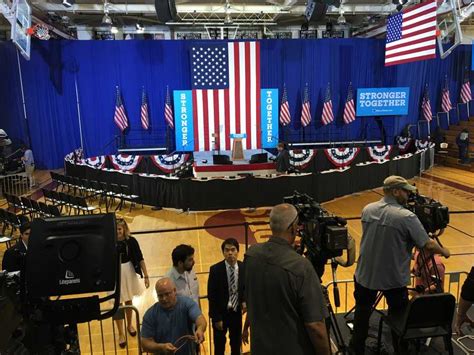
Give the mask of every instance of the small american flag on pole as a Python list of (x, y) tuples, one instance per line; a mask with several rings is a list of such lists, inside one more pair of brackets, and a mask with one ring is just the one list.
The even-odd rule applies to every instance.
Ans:
[(283, 91), (282, 100), (280, 108), (280, 125), (285, 126), (291, 123), (291, 118), (289, 108), (289, 102), (288, 104), (286, 85), (284, 85)]
[(461, 103), (468, 103), (472, 100), (472, 96), (470, 82), (469, 77), (469, 73), (466, 69), (460, 94)]
[(432, 119), (432, 115), (430, 102), (428, 86), (426, 83), (424, 90), (422, 101), (422, 106), (421, 104), (423, 118), (429, 123)]
[(147, 130), (150, 128), (150, 124), (148, 110), (147, 96), (144, 88), (143, 87), (142, 94), (142, 98), (140, 115), (141, 117), (141, 124), (143, 128), (143, 129)]
[(171, 101), (168, 85), (167, 87), (166, 97), (165, 104), (165, 120), (168, 126), (172, 129), (174, 129), (173, 110), (172, 111)]
[(331, 93), (330, 89), (330, 85), (328, 82), (325, 99), (323, 106), (322, 119), (322, 123), (323, 125), (327, 125), (333, 121), (334, 120), (334, 116), (332, 106)]
[(348, 124), (354, 121), (356, 117), (355, 112), (355, 107), (354, 103), (353, 92), (352, 83), (350, 83), (348, 88), (348, 92), (347, 97), (344, 108), (343, 116), (343, 120), (345, 124)]
[(403, 11), (389, 17), (387, 24), (387, 28), (385, 58), (385, 66), (388, 66), (429, 59), (436, 58), (436, 29), (437, 23), (436, 18), (437, 4), (435, 0), (430, 0), (405, 9)]
[(301, 119), (301, 123), (302, 127), (305, 127), (309, 125), (311, 121), (310, 103), (309, 96), (309, 91), (308, 84), (306, 83), (304, 91), (303, 101), (302, 108)]
[(442, 111), (448, 113), (452, 108), (452, 106), (450, 98), (450, 94), (449, 90), (447, 76), (445, 80), (445, 85), (443, 89), (442, 90), (442, 100), (441, 105)]
[(118, 127), (121, 131), (122, 133), (128, 126), (128, 119), (126, 115), (119, 88), (117, 85), (116, 90), (116, 104), (114, 116), (114, 121)]

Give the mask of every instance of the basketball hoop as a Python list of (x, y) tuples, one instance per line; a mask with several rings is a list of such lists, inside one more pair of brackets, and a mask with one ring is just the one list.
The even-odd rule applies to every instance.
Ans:
[(41, 40), (48, 40), (50, 39), (49, 30), (49, 26), (42, 24), (36, 24), (36, 25), (27, 29), (27, 34), (31, 36), (34, 36)]

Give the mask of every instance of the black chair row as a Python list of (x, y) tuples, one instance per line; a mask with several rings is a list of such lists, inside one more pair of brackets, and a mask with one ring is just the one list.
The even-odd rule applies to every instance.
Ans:
[(58, 190), (60, 186), (63, 193), (67, 188), (68, 193), (76, 194), (87, 198), (91, 198), (96, 196), (100, 196), (99, 203), (99, 207), (104, 201), (107, 211), (116, 199), (120, 200), (115, 210), (122, 209), (126, 201), (130, 202), (130, 211), (139, 200), (139, 196), (132, 194), (130, 187), (126, 185), (120, 185), (111, 183), (101, 182), (95, 180), (83, 179), (71, 176), (58, 174), (53, 172), (50, 172), (52, 180), (56, 183)]
[(61, 215), (59, 209), (55, 206), (49, 206), (44, 203), (22, 196), (21, 197), (9, 194), (4, 194), (5, 196), (10, 210), (13, 210), (14, 212), (21, 211), (23, 215), (29, 215), (30, 219), (37, 217), (53, 217)]
[(77, 214), (91, 214), (97, 211), (101, 212), (100, 207), (89, 206), (87, 202), (86, 197), (80, 196), (76, 196), (52, 190), (42, 189), (45, 201), (51, 203), (56, 206), (59, 206), (59, 210), (61, 213), (64, 206), (67, 209), (70, 216), (73, 211)]
[(9, 237), (10, 236), (11, 238), (15, 230), (19, 229), (21, 225), (29, 221), (28, 217), (27, 217), (23, 215), (17, 215), (14, 213), (4, 209), (0, 209), (0, 222), (3, 226), (2, 227), (2, 235), (6, 235), (7, 230), (10, 229)]

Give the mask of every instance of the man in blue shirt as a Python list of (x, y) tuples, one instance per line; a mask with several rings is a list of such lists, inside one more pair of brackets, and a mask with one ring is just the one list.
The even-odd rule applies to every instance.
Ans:
[[(207, 323), (196, 302), (187, 297), (177, 295), (176, 287), (170, 278), (164, 278), (157, 281), (156, 286), (156, 290), (158, 297), (158, 302), (147, 310), (143, 318), (141, 334), (141, 343), (144, 351), (152, 353), (189, 355), (187, 354), (193, 354), (194, 345), (190, 342), (180, 338), (188, 335), (197, 343), (202, 343), (204, 339)], [(192, 323), (196, 324), (196, 330), (193, 336), (192, 327)]]

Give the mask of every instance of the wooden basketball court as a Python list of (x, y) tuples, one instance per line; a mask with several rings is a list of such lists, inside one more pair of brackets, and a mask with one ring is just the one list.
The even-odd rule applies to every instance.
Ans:
[[(195, 249), (195, 270), (198, 274), (201, 295), (205, 296), (207, 292), (207, 282), (209, 267), (222, 259), (220, 247), (223, 240), (228, 237), (236, 237), (241, 244), (240, 259), (243, 259), (245, 234), (243, 227), (209, 228), (218, 225), (250, 222), (267, 222), (270, 208), (260, 208), (254, 211), (244, 210), (201, 212), (184, 213), (174, 210), (153, 211), (149, 206), (144, 208), (136, 207), (130, 213), (127, 207), (117, 213), (127, 220), (142, 249), (152, 284), (171, 267), (171, 251), (177, 245), (183, 243), (192, 245)], [(420, 177), (412, 179), (422, 194), (430, 196), (448, 206), (450, 210), (450, 224), (440, 239), (443, 244), (451, 250), (451, 258), (444, 260), (447, 272), (468, 271), (473, 264), (474, 256), (474, 173), (447, 167), (435, 167)], [(342, 217), (349, 218), (348, 228), (358, 247), (360, 242), (361, 234), (360, 216), (362, 208), (368, 203), (378, 200), (382, 197), (382, 189), (378, 188), (343, 197), (323, 204), (328, 211)], [(119, 350), (118, 345), (114, 343), (111, 321), (107, 320), (101, 325), (97, 322), (92, 322), (89, 327), (93, 339), (89, 339), (89, 328), (86, 324), (80, 326), (81, 351), (85, 354), (95, 352), (112, 353), (116, 351), (125, 353), (127, 349)], [(133, 301), (141, 316), (156, 300), (153, 285)], [(249, 226), (248, 239), (250, 243), (263, 242), (269, 237), (270, 231), (268, 225)], [(338, 267), (337, 272), (337, 280), (352, 280), (356, 265), (345, 269)], [(350, 308), (353, 304), (351, 291), (348, 287), (346, 297), (345, 292), (341, 292), (341, 304)], [(204, 229), (190, 231), (161, 233), (156, 231), (204, 226)], [(137, 350), (136, 338), (128, 337), (128, 351), (135, 354)], [(323, 278), (323, 285), (332, 281), (329, 265)], [(37, 181), (47, 182), (47, 172), (38, 172)], [(207, 301), (203, 300), (203, 311), (207, 318), (208, 307)], [(206, 340), (205, 351), (210, 354), (210, 345)], [(0, 251), (1, 256), (5, 248), (2, 244)]]

